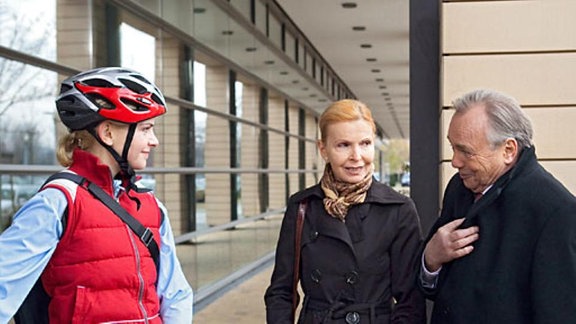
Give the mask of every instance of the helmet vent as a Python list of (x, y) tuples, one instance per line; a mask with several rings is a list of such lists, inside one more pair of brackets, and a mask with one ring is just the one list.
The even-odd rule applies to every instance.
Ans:
[(70, 85), (66, 84), (62, 84), (60, 90), (60, 94), (62, 94), (72, 89), (72, 87)]
[(162, 105), (163, 106), (165, 105), (164, 100), (158, 97), (156, 94), (152, 93), (152, 97), (151, 95), (152, 100), (153, 100), (158, 104)]
[(93, 103), (98, 107), (104, 109), (113, 109), (116, 107), (109, 100), (99, 94), (89, 93), (85, 96)]
[(90, 86), (96, 87), (111, 88), (116, 87), (115, 85), (110, 82), (106, 80), (95, 78), (91, 79), (89, 79), (83, 80), (80, 82)]
[(119, 78), (120, 81), (128, 88), (134, 92), (138, 93), (139, 94), (143, 94), (149, 91), (143, 86), (133, 81), (127, 79)]
[(130, 110), (138, 112), (149, 111), (149, 109), (148, 108), (133, 101), (126, 99), (122, 98), (120, 99)]

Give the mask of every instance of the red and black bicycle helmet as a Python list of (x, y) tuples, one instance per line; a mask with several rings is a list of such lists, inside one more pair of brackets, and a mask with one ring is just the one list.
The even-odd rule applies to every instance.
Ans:
[(90, 70), (73, 76), (63, 81), (61, 85), (60, 95), (56, 100), (56, 105), (61, 121), (71, 130), (79, 130), (91, 128), (103, 120), (111, 120), (129, 124), (137, 123), (163, 114), (167, 111), (164, 97), (158, 88), (139, 73), (130, 69), (115, 67), (106, 67)]

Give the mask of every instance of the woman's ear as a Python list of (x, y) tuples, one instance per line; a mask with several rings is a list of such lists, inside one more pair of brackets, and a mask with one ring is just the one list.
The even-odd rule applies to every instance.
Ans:
[(102, 141), (103, 142), (108, 145), (112, 146), (113, 142), (112, 128), (113, 126), (110, 122), (106, 121), (102, 122), (96, 126), (95, 131), (96, 133)]
[(327, 161), (327, 154), (325, 148), (325, 146), (321, 139), (319, 140), (317, 140), (317, 146), (321, 156), (324, 160), (326, 163)]

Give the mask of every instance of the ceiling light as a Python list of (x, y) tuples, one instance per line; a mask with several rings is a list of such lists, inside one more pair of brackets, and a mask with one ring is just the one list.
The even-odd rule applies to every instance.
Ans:
[(367, 58), (366, 61), (369, 62), (375, 62), (378, 60), (375, 58)]
[(361, 44), (360, 47), (363, 48), (370, 48), (373, 46), (370, 44)]
[(376, 78), (375, 81), (378, 82), (384, 82), (384, 79), (382, 78)]
[(358, 5), (354, 2), (343, 2), (342, 5), (343, 8), (350, 9), (358, 7), (356, 6)]
[(253, 52), (257, 50), (257, 48), (255, 47), (249, 47), (244, 50), (248, 52)]
[(382, 85), (378, 87), (381, 89), (385, 89), (388, 87), (386, 85)]
[(366, 27), (364, 26), (354, 26), (353, 25), (352, 30), (357, 31), (365, 31), (366, 29)]
[(374, 73), (379, 73), (382, 71), (379, 69), (372, 69), (371, 72)]
[(223, 33), (221, 34), (226, 35), (232, 35), (234, 32), (231, 30), (225, 30), (221, 32)]
[(273, 65), (275, 62), (272, 60), (268, 60), (264, 62), (266, 65)]
[(202, 14), (206, 12), (206, 9), (204, 8), (198, 7), (200, 8), (194, 8), (193, 11), (194, 14)]
[(280, 75), (286, 75), (289, 73), (286, 71), (282, 71), (281, 70)]

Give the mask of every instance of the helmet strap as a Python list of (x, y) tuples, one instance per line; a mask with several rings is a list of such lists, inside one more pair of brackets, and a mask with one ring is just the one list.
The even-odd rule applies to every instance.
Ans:
[(105, 144), (97, 134), (94, 127), (87, 129), (92, 136), (111, 154), (120, 167), (120, 173), (115, 176), (122, 181), (122, 185), (126, 190), (128, 197), (137, 203), (139, 210), (140, 204), (138, 199), (129, 195), (130, 190), (134, 190), (137, 192), (144, 192), (150, 190), (138, 188), (135, 184), (136, 178), (135, 172), (128, 162), (128, 154), (136, 129), (137, 123), (129, 124), (128, 131), (121, 156), (111, 145)]

